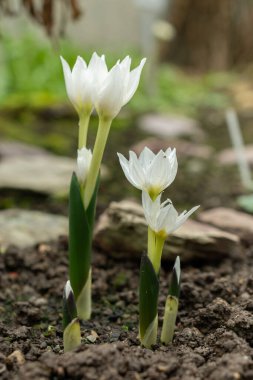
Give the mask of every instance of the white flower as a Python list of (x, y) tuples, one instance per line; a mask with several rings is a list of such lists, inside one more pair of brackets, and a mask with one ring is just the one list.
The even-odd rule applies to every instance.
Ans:
[(86, 180), (90, 166), (92, 158), (92, 154), (91, 150), (84, 147), (83, 148), (78, 150), (77, 165), (77, 176), (80, 183), (80, 184), (84, 184)]
[(146, 59), (142, 59), (138, 67), (131, 71), (130, 72), (131, 59), (128, 55), (122, 62), (118, 61), (109, 72), (106, 73), (105, 69), (101, 70), (95, 86), (94, 97), (94, 105), (100, 117), (112, 119), (118, 114), (120, 110), (133, 96), (138, 86), (142, 69), (145, 63)]
[(180, 227), (188, 218), (191, 214), (199, 208), (199, 206), (194, 206), (189, 212), (185, 211), (179, 215), (169, 199), (162, 203), (161, 202), (161, 194), (153, 202), (146, 192), (142, 192), (142, 203), (144, 211), (145, 218), (149, 227), (159, 235), (164, 238), (165, 238), (170, 234)]
[(169, 148), (165, 151), (160, 150), (158, 154), (154, 154), (149, 148), (145, 147), (138, 159), (134, 152), (130, 151), (129, 154), (129, 162), (122, 154), (118, 153), (120, 163), (125, 175), (129, 182), (138, 189), (143, 190), (149, 193), (151, 197), (156, 196), (171, 184), (174, 180), (177, 173), (178, 163), (177, 164), (176, 150)]
[(79, 114), (84, 112), (90, 114), (93, 108), (93, 100), (94, 84), (97, 79), (100, 78), (100, 84), (105, 77), (108, 71), (105, 62), (104, 56), (100, 57), (94, 52), (88, 66), (84, 60), (79, 56), (78, 56), (72, 70), (72, 72), (68, 64), (62, 56), (61, 59), (65, 81), (66, 89), (68, 96), (73, 105)]

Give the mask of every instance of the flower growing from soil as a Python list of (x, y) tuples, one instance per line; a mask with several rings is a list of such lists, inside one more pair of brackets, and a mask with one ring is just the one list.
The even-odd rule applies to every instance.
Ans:
[(155, 155), (149, 148), (145, 147), (138, 159), (134, 152), (130, 151), (128, 161), (122, 154), (118, 153), (120, 164), (125, 175), (129, 182), (135, 187), (148, 193), (153, 200), (166, 188), (173, 182), (176, 176), (178, 167), (176, 153), (175, 149), (168, 148), (165, 152), (161, 150)]
[[(189, 212), (185, 211), (179, 215), (169, 199), (161, 204), (161, 192), (172, 183), (176, 176), (178, 164), (177, 165), (176, 151), (168, 148), (165, 152), (161, 151), (156, 155), (147, 148), (144, 148), (138, 159), (134, 152), (129, 152), (129, 162), (125, 157), (118, 153), (121, 166), (129, 182), (142, 191), (142, 202), (146, 221), (148, 225), (148, 244), (147, 253), (142, 256), (140, 271), (139, 300), (139, 335), (142, 345), (149, 348), (156, 343), (158, 326), (158, 313), (157, 309), (159, 290), (159, 274), (163, 249), (166, 238), (183, 224), (187, 219), (199, 206), (193, 207)], [(165, 310), (164, 323), (162, 333), (162, 341), (165, 343), (172, 341), (177, 313), (180, 281), (180, 260), (177, 258), (173, 271), (172, 281), (166, 303)]]
[(64, 288), (63, 295), (63, 327), (64, 333), (63, 331), (64, 350), (65, 352), (70, 351), (80, 345), (81, 341), (80, 323), (77, 317), (77, 311), (75, 301), (74, 294), (69, 281), (68, 280)]
[[(91, 253), (93, 229), (100, 168), (103, 155), (113, 118), (117, 115), (123, 105), (127, 103), (134, 94), (138, 86), (142, 69), (145, 62), (144, 58), (136, 69), (130, 71), (131, 60), (128, 56), (121, 62), (117, 62), (112, 69), (108, 70), (104, 56), (99, 56), (94, 52), (88, 65), (82, 58), (78, 57), (72, 71), (66, 61), (61, 57), (67, 93), (79, 116), (78, 152), (76, 173), (73, 173), (70, 186), (69, 203), (69, 274), (71, 287), (73, 291), (78, 317), (85, 320), (90, 318), (92, 309), (91, 304)], [(99, 119), (99, 123), (94, 146), (92, 150), (87, 148), (87, 138), (90, 116), (93, 108), (96, 108)]]

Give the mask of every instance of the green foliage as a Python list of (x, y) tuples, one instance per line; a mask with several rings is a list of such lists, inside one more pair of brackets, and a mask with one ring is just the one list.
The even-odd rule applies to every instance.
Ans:
[(140, 273), (139, 301), (139, 309), (140, 331), (140, 335), (142, 339), (145, 335), (146, 331), (155, 319), (157, 315), (157, 308), (159, 288), (159, 281), (152, 264), (150, 260), (147, 255), (143, 255), (141, 260)]
[(88, 278), (91, 260), (91, 244), (92, 234), (82, 200), (79, 183), (75, 173), (73, 173), (71, 182), (69, 200), (69, 258), (70, 262), (69, 266), (70, 276), (70, 281), (76, 299), (81, 292)]
[(30, 34), (24, 34), (18, 38), (14, 38), (5, 34), (1, 35), (0, 46), (1, 59), (0, 66), (0, 100), (4, 105), (13, 106), (25, 105), (30, 106), (39, 106), (52, 105), (59, 102), (59, 100), (66, 101), (66, 95), (62, 69), (59, 57), (62, 54), (69, 61), (71, 65), (75, 62), (76, 56), (82, 54), (87, 60), (90, 56), (90, 52), (80, 52), (80, 49), (67, 41), (60, 41), (56, 49), (52, 46), (52, 41)]
[(91, 247), (94, 217), (98, 182), (88, 209), (86, 211), (84, 208), (80, 190), (80, 186), (75, 173), (73, 173), (70, 187), (69, 204), (69, 239), (70, 281), (76, 300), (87, 281), (89, 274), (91, 262)]
[[(72, 67), (78, 54), (89, 60), (92, 53), (90, 49), (83, 50), (68, 41), (59, 41), (57, 49), (53, 47), (52, 42), (32, 34), (25, 34), (16, 39), (5, 34), (0, 39), (0, 51), (1, 55), (0, 68), (0, 101), (2, 105), (15, 108), (20, 106), (37, 107), (51, 106), (60, 102), (68, 103), (59, 56), (63, 55)], [(136, 112), (141, 112), (149, 110), (181, 112), (191, 114), (195, 114), (198, 107), (224, 108), (228, 102), (228, 98), (223, 89), (230, 83), (233, 78), (232, 74), (209, 74), (202, 76), (188, 75), (170, 65), (164, 65), (158, 68), (157, 77), (157, 88), (152, 96), (148, 98), (145, 79), (148, 83), (147, 73), (147, 68), (144, 69), (144, 76), (141, 81), (139, 90), (129, 104), (129, 108)], [(114, 64), (118, 57), (110, 52), (106, 57), (109, 67)], [(140, 58), (138, 54), (131, 52), (134, 68), (139, 62)], [(124, 58), (126, 53), (124, 51), (119, 57)], [(105, 53), (100, 50), (99, 54)]]
[[(165, 64), (159, 68), (156, 74), (157, 80), (157, 87), (152, 95), (148, 99), (144, 89), (144, 80), (141, 81), (141, 85), (132, 102), (128, 106), (137, 111), (146, 111), (152, 109), (159, 112), (164, 112), (168, 111), (182, 113), (195, 116), (199, 109), (203, 108), (222, 109), (227, 107), (229, 103), (229, 98), (224, 90), (231, 82), (234, 78), (233, 74), (229, 73), (212, 73), (204, 75), (190, 75), (171, 65)], [(145, 68), (144, 73), (145, 76)]]
[(249, 213), (253, 214), (253, 195), (245, 195), (238, 197), (237, 200), (238, 205), (245, 211)]

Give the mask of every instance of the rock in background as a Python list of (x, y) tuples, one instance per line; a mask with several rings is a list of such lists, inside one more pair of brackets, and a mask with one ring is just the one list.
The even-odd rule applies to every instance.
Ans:
[(0, 211), (0, 251), (3, 252), (9, 245), (14, 245), (20, 248), (24, 248), (30, 246), (43, 242), (48, 242), (56, 239), (61, 235), (66, 235), (68, 230), (68, 219), (62, 216), (49, 214), (37, 211), (30, 211), (14, 209), (4, 210)]
[[(144, 217), (142, 207), (138, 204), (129, 200), (125, 200), (117, 203), (112, 201), (107, 210), (101, 215), (95, 228), (94, 245), (100, 249), (117, 258), (127, 257), (140, 258), (141, 254), (146, 250), (147, 244), (147, 226)], [(209, 225), (197, 222), (189, 219), (185, 224), (168, 239), (165, 244), (164, 259), (174, 260), (176, 255), (180, 255), (183, 261), (189, 261), (194, 259), (219, 260), (224, 257), (229, 256), (239, 257), (242, 253), (240, 243), (240, 238), (236, 235), (222, 230)]]

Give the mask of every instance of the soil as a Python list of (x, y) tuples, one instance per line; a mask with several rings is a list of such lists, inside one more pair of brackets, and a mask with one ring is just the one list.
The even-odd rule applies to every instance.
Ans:
[[(67, 237), (61, 237), (58, 242), (41, 244), (36, 247), (23, 251), (13, 247), (0, 257), (1, 284), (0, 303), (0, 377), (5, 380), (75, 379), (102, 380), (127, 379), (131, 380), (148, 379), (198, 380), (202, 379), (221, 380), (253, 380), (253, 280), (252, 276), (253, 250), (247, 246), (240, 262), (229, 259), (214, 263), (205, 263), (197, 262), (183, 265), (180, 305), (174, 342), (167, 347), (159, 343), (150, 350), (140, 347), (138, 339), (138, 298), (139, 258), (135, 261), (116, 261), (101, 252), (94, 252), (93, 275), (93, 319), (82, 323), (82, 345), (73, 352), (63, 354), (62, 337), (62, 291), (67, 278)], [(168, 274), (171, 269), (167, 263), (161, 270), (161, 291), (159, 303), (160, 327), (168, 282)]]

